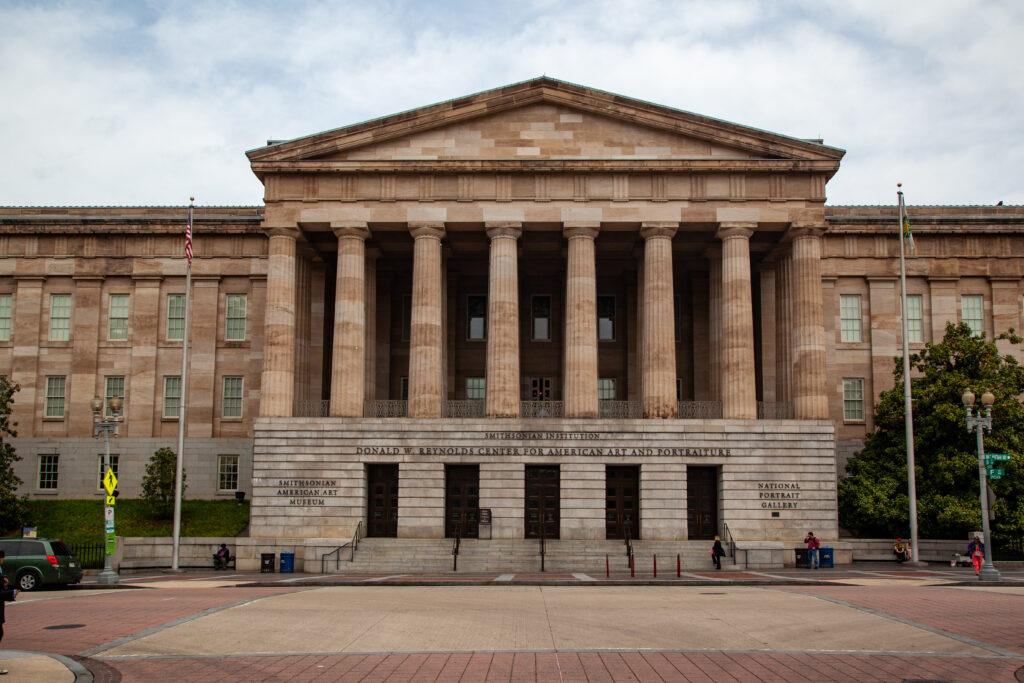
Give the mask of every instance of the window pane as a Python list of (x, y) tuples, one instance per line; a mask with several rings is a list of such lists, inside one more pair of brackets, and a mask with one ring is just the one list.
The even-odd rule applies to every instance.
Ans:
[(55, 294), (51, 296), (50, 319), (50, 340), (55, 341), (67, 341), (69, 338), (70, 328), (71, 296), (68, 294)]
[(984, 331), (983, 318), (983, 297), (980, 295), (964, 295), (962, 298), (962, 321), (968, 325), (974, 335), (979, 335)]
[(921, 295), (907, 295), (907, 302), (908, 342), (922, 342), (922, 299)]
[(841, 328), (841, 342), (857, 342), (861, 341), (861, 308), (860, 303), (861, 299), (860, 295), (841, 295), (840, 302)]
[(245, 339), (246, 295), (228, 295), (226, 305), (226, 339), (236, 341)]
[(124, 409), (123, 401), (124, 397), (125, 377), (121, 376), (105, 377), (105, 388), (104, 411), (106, 416), (110, 417), (112, 414), (109, 408), (109, 399), (115, 397), (122, 399), (122, 414)]
[(0, 341), (9, 341), (11, 337), (12, 298), (11, 294), (0, 295)]
[(242, 377), (224, 377), (223, 409), (222, 414), (223, 417), (242, 417)]
[(611, 296), (598, 296), (596, 302), (597, 306), (598, 326), (598, 336), (599, 340), (611, 341), (615, 339), (615, 298)]
[(844, 401), (844, 420), (851, 421), (863, 421), (864, 415), (863, 379), (843, 379)]
[(38, 488), (52, 490), (58, 488), (58, 474), (59, 456), (55, 454), (50, 454), (46, 455), (40, 455), (39, 464), (39, 469)]
[(599, 400), (616, 400), (616, 380), (613, 378), (598, 378), (598, 388)]
[(485, 399), (485, 378), (474, 378), (466, 378), (466, 398), (470, 400)]
[(225, 491), (237, 490), (238, 486), (238, 466), (239, 456), (235, 455), (218, 455), (218, 490)]
[(545, 341), (550, 340), (550, 309), (551, 301), (550, 296), (534, 296), (532, 299), (532, 340)]
[(59, 377), (47, 377), (46, 405), (45, 406), (45, 417), (64, 417), (65, 377), (61, 376)]
[(486, 315), (487, 301), (485, 296), (469, 296), (467, 301), (468, 319), (468, 339), (473, 340), (483, 340), (486, 336)]
[(168, 295), (167, 322), (167, 340), (183, 340), (184, 336), (185, 295)]
[(125, 294), (111, 294), (109, 298), (108, 321), (108, 339), (113, 340), (126, 340), (128, 336), (129, 295)]
[(180, 416), (179, 410), (180, 404), (181, 380), (180, 376), (164, 377), (164, 398), (163, 417), (168, 418), (176, 418)]

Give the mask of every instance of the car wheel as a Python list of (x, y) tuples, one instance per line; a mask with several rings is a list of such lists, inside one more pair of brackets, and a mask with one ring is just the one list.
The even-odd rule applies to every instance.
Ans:
[(37, 589), (40, 583), (38, 575), (31, 571), (26, 571), (19, 575), (18, 580), (17, 580), (19, 589), (25, 591), (31, 591)]

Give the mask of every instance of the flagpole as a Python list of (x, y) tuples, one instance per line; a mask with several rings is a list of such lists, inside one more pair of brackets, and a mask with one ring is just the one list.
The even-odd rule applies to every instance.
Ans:
[(188, 357), (191, 279), (192, 241), (191, 237), (193, 221), (194, 197), (190, 197), (190, 203), (186, 229), (186, 284), (181, 368), (181, 379), (179, 397), (179, 417), (175, 473), (174, 511), (173, 515), (172, 570), (176, 572), (179, 568), (179, 558), (182, 494), (183, 464), (183, 454), (186, 423)]
[[(905, 414), (905, 425), (907, 457), (909, 509), (912, 561), (919, 562), (918, 524), (915, 463), (910, 368), (908, 338), (907, 292), (906, 284), (905, 251), (904, 244), (907, 238), (905, 224), (906, 210), (902, 190), (898, 189), (898, 221), (900, 252), (900, 262), (902, 338)], [(897, 187), (901, 188), (902, 184), (898, 182)]]

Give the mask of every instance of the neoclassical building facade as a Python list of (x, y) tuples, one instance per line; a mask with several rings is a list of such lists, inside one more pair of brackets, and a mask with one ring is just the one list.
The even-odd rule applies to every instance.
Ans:
[[(299, 139), (273, 142), (246, 153), (266, 192), (261, 207), (196, 209), (185, 457), (190, 496), (252, 495), (252, 536), (305, 542), (354, 536), (693, 540), (727, 532), (736, 540), (789, 544), (809, 528), (836, 539), (835, 482), (843, 464), (871, 428), (872, 399), (889, 386), (902, 339), (895, 207), (826, 206), (826, 184), (839, 169), (843, 150), (543, 78)], [(116, 449), (122, 491), (136, 496), (145, 462), (156, 448), (174, 445), (180, 396), (184, 273), (182, 208), (7, 208), (0, 209), (0, 368), (22, 386), (15, 403), (23, 491), (33, 496), (99, 496), (98, 442), (91, 438), (93, 395), (122, 395), (126, 407)], [(911, 348), (939, 339), (946, 321), (963, 320), (990, 335), (1021, 327), (1024, 310), (1024, 211), (1019, 207), (910, 207), (917, 252), (907, 260)]]

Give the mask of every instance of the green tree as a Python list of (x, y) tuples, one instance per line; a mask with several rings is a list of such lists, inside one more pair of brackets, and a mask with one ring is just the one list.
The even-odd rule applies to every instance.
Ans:
[(0, 531), (10, 531), (23, 526), (28, 517), (27, 496), (18, 497), (15, 492), (23, 482), (14, 474), (13, 467), (14, 463), (21, 460), (14, 448), (4, 437), (17, 437), (14, 429), (17, 425), (10, 420), (14, 393), (20, 389), (19, 385), (12, 382), (4, 375), (0, 375)]
[[(172, 514), (175, 491), (176, 453), (171, 449), (164, 446), (155, 452), (147, 465), (142, 484), (142, 498), (152, 504), (159, 514), (166, 515)], [(186, 471), (182, 469), (182, 498), (186, 489)]]
[[(1019, 538), (1024, 528), (1024, 406), (1018, 398), (1024, 391), (1024, 371), (1012, 355), (1001, 356), (994, 342), (972, 334), (968, 325), (948, 323), (943, 339), (911, 355), (913, 414), (916, 485), (920, 536), (926, 538), (965, 538), (970, 531), (981, 529), (976, 435), (967, 432), (961, 395), (969, 387), (979, 396), (987, 389), (994, 394), (992, 433), (984, 436), (985, 452), (1011, 453), (1013, 461), (1005, 463), (1006, 477), (989, 482), (997, 498), (992, 528), (995, 539)], [(839, 523), (856, 534), (888, 537), (909, 535), (904, 394), (902, 359), (895, 359), (895, 387), (882, 393), (874, 411), (875, 431), (868, 435), (863, 449), (847, 462), (846, 477), (839, 481)], [(1023, 341), (1011, 331), (998, 337), (1018, 346)]]

